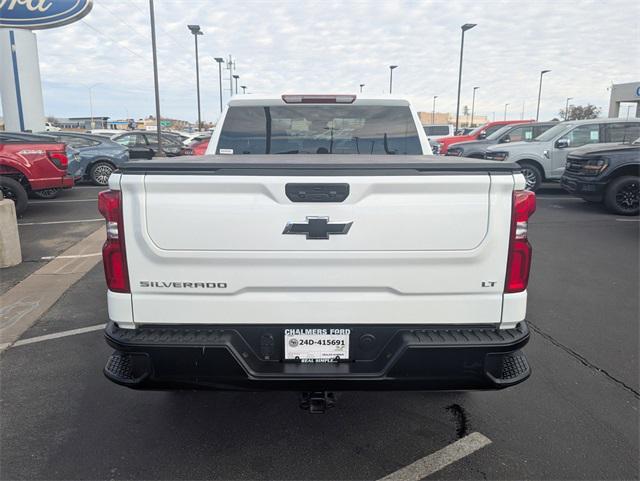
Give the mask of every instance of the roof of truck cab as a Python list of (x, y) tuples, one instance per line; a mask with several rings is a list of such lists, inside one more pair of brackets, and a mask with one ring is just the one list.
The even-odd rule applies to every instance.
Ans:
[(612, 123), (616, 123), (620, 122), (624, 123), (631, 122), (636, 122), (640, 121), (640, 118), (628, 117), (630, 118), (597, 118), (593, 119), (571, 120), (556, 123), (566, 125), (582, 125), (589, 124)]
[(359, 105), (391, 105), (404, 106), (409, 105), (409, 101), (407, 97), (392, 95), (380, 95), (378, 96), (349, 93), (334, 94), (336, 93), (325, 94), (328, 96), (356, 96), (354, 103), (286, 103), (282, 98), (283, 95), (299, 96), (310, 95), (326, 95), (324, 94), (307, 94), (287, 93), (285, 94), (243, 94), (237, 95), (231, 98), (228, 103), (229, 106), (252, 106), (275, 105), (289, 106), (302, 105), (306, 106), (311, 105), (334, 105), (338, 106)]
[(124, 173), (141, 174), (178, 174), (231, 175), (414, 175), (437, 173), (481, 174), (494, 173), (512, 173), (520, 170), (520, 166), (515, 163), (456, 157), (413, 155), (346, 155), (334, 154), (268, 155), (221, 155), (187, 156), (148, 160), (130, 161), (120, 165), (119, 170)]

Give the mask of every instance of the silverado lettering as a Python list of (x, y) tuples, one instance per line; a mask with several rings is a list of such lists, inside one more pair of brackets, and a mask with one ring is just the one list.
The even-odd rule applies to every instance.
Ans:
[(179, 282), (174, 281), (170, 282), (160, 281), (139, 281), (139, 287), (146, 288), (152, 287), (163, 288), (227, 288), (227, 283), (219, 282), (221, 283), (209, 282)]

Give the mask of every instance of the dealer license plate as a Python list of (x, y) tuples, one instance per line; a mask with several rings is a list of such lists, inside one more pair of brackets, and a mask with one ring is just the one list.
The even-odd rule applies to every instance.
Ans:
[(311, 328), (309, 329), (286, 329), (284, 334), (285, 356), (285, 360), (298, 360), (302, 362), (337, 362), (349, 359), (349, 341), (350, 329), (325, 329)]

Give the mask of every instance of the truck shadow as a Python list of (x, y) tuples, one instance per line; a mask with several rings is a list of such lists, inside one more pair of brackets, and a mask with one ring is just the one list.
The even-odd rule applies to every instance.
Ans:
[[(466, 412), (462, 406), (468, 393), (337, 392), (337, 406), (320, 415), (312, 414), (299, 408), (297, 392), (248, 393), (193, 391), (153, 393), (152, 409), (145, 401), (135, 403), (136, 409), (128, 413), (137, 428), (127, 435), (127, 442), (150, 449), (158, 469), (168, 478), (181, 478), (183, 471), (175, 466), (177, 458), (191, 467), (183, 476), (191, 479), (200, 477), (270, 479), (377, 479), (445, 446), (467, 433), (469, 427)], [(171, 434), (171, 442), (158, 443), (158, 430)], [(137, 396), (149, 396), (149, 393), (133, 393)]]

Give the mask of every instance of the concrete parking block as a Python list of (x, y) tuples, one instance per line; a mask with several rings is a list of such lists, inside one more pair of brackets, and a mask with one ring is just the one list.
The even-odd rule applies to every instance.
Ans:
[(73, 246), (40, 269), (32, 274), (0, 297), (0, 351), (10, 346), (43, 314), (56, 302), (65, 291), (81, 278), (101, 260), (100, 253), (104, 240), (104, 233), (102, 227)]
[(22, 259), (20, 243), (14, 202), (7, 199), (1, 199), (2, 195), (0, 193), (0, 268), (8, 267), (17, 265), (21, 263)]

